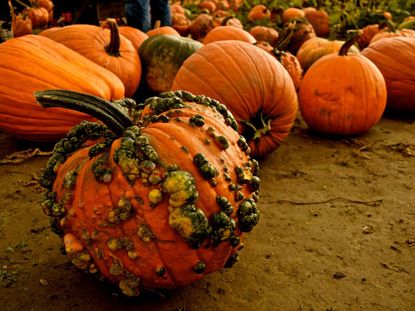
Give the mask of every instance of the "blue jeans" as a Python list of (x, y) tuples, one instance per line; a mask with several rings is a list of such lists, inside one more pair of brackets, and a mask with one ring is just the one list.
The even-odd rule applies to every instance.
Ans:
[(139, 29), (145, 32), (153, 28), (156, 21), (159, 20), (162, 26), (171, 26), (171, 18), (169, 2), (168, 0), (125, 0), (125, 11), (128, 25)]

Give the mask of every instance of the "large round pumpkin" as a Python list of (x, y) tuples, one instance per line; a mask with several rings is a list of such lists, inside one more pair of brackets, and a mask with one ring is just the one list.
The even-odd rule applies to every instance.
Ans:
[(202, 42), (206, 44), (218, 41), (229, 40), (238, 40), (250, 43), (255, 43), (256, 39), (248, 32), (240, 28), (232, 26), (218, 26), (211, 30), (204, 38)]
[(407, 112), (415, 112), (415, 61), (415, 38), (409, 38), (400, 36), (400, 37), (385, 38), (371, 43), (367, 48), (362, 51), (362, 54), (373, 62), (382, 73), (386, 81), (388, 95), (387, 108), (391, 110)]
[[(338, 53), (341, 47), (345, 42), (340, 40), (330, 40), (323, 38), (315, 37), (310, 39), (303, 43), (298, 51), (296, 56), (298, 59), (304, 72), (316, 61), (322, 57), (328, 54), (334, 53)], [(349, 48), (348, 53), (359, 54), (359, 49), (354, 45)]]
[[(236, 131), (236, 122), (225, 106), (214, 100), (184, 92), (172, 92), (148, 99), (136, 125), (116, 105), (80, 94), (54, 91), (36, 93), (38, 100), (46, 106), (70, 103), (93, 114), (104, 122), (108, 127), (94, 123), (82, 123), (69, 132), (66, 138), (55, 145), (54, 152), (42, 174), (41, 183), (47, 190), (42, 199), (43, 210), (52, 219), (52, 228), (62, 237), (66, 253), (75, 266), (92, 274), (100, 273), (107, 279), (117, 284), (125, 295), (131, 296), (138, 295), (141, 289), (173, 288), (189, 284), (200, 279), (205, 275), (234, 264), (238, 257), (238, 251), (242, 246), (241, 237), (243, 233), (251, 231), (260, 218), (256, 205), (260, 183), (258, 176), (258, 163), (247, 156), (249, 149), (245, 141)], [(134, 108), (129, 100), (129, 109)]]
[(305, 75), (300, 87), (299, 98), (300, 110), (304, 120), (310, 129), (324, 134), (344, 136), (358, 135), (366, 132), (379, 121), (384, 111), (386, 103), (386, 88), (385, 81), (381, 73), (371, 61), (365, 57), (358, 54), (347, 55), (348, 49), (353, 42), (349, 40), (343, 45), (338, 54), (330, 54), (321, 58), (312, 65)]
[(139, 54), (143, 67), (143, 76), (148, 87), (152, 91), (158, 93), (169, 91), (170, 89), (176, 74), (183, 62), (198, 49), (204, 45), (198, 41), (188, 38), (172, 35), (158, 35), (156, 36), (152, 36), (145, 40), (139, 50)]
[(114, 20), (108, 20), (104, 25), (110, 29), (105, 29), (99, 26), (82, 24), (75, 24), (63, 27), (50, 32), (46, 31), (40, 34), (64, 45), (79, 53), (87, 58), (117, 75), (123, 83), (125, 87), (125, 94), (128, 98), (133, 95), (137, 89), (140, 82), (141, 74), (141, 64), (136, 50), (130, 40), (119, 34), (118, 26)]
[(64, 136), (70, 128), (84, 119), (91, 119), (91, 117), (81, 113), (64, 110), (58, 108), (46, 110), (36, 103), (32, 92), (47, 89), (64, 89), (84, 92), (107, 99), (119, 99), (124, 97), (124, 87), (121, 81), (112, 73), (65, 46), (45, 37), (36, 35), (27, 35), (21, 37), (8, 40), (0, 45), (0, 110), (0, 128), (13, 135), (27, 140), (54, 141)]
[(275, 150), (289, 133), (296, 115), (297, 107), (297, 98), (293, 83), (288, 73), (276, 59), (261, 49), (247, 42), (229, 40), (210, 43), (200, 49), (186, 60), (178, 72), (172, 86), (173, 90), (187, 90), (195, 94), (205, 95), (216, 99), (225, 104), (235, 117), (240, 126), (239, 131), (247, 140), (254, 157), (262, 157)]

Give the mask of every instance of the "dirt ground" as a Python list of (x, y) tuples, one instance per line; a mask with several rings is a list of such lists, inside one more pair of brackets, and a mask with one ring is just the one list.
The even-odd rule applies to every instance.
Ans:
[[(158, 293), (145, 293), (137, 298), (127, 298), (120, 296), (116, 288), (76, 269), (58, 250), (59, 240), (50, 230), (48, 220), (39, 207), (40, 188), (36, 185), (36, 176), (47, 160), (47, 156), (38, 156), (19, 164), (0, 164), (0, 310), (112, 310), (202, 311), (207, 310), (395, 310), (403, 311), (415, 310), (415, 120), (386, 117), (367, 134), (354, 139), (331, 140), (311, 134), (299, 119), (290, 135), (279, 149), (261, 163), (262, 186), (260, 196), (261, 219), (257, 227), (248, 235), (239, 261), (233, 268), (214, 273), (187, 287)], [(0, 158), (19, 150), (38, 147), (42, 150), (50, 150), (50, 146), (30, 143), (14, 140), (4, 134), (0, 134)]]

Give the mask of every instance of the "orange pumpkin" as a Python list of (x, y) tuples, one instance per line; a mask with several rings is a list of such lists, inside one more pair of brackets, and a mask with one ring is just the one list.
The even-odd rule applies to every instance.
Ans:
[(248, 32), (242, 29), (236, 27), (230, 26), (220, 26), (213, 29), (205, 36), (203, 40), (203, 44), (207, 44), (218, 41), (229, 40), (237, 40), (252, 43), (256, 42), (255, 38)]
[(212, 13), (216, 11), (217, 8), (215, 3), (216, 2), (208, 0), (210, 1), (202, 1), (199, 5), (200, 8), (207, 11), (208, 13)]
[(275, 45), (278, 41), (279, 34), (277, 30), (271, 27), (261, 26), (253, 26), (249, 31), (250, 34), (258, 41), (265, 41), (271, 44), (271, 45)]
[[(308, 40), (301, 46), (296, 55), (305, 73), (311, 65), (319, 59), (324, 56), (328, 54), (334, 53), (338, 53), (341, 47), (345, 42), (340, 40), (330, 40), (323, 38), (315, 37)], [(358, 48), (353, 45), (349, 48), (348, 53), (359, 54)]]
[(181, 36), (186, 37), (188, 36), (190, 32), (190, 28), (191, 22), (184, 14), (177, 13), (173, 13), (175, 14), (172, 14), (172, 26)]
[(397, 37), (385, 38), (371, 43), (366, 49), (362, 51), (362, 55), (366, 57), (372, 61), (382, 73), (386, 81), (388, 99), (387, 104), (387, 108), (392, 111), (415, 112), (415, 64), (414, 60), (415, 54), (415, 38), (411, 38), (401, 36)]
[(129, 40), (119, 34), (118, 27), (115, 21), (108, 19), (105, 24), (110, 29), (105, 29), (99, 26), (91, 25), (74, 24), (49, 32), (43, 32), (39, 34), (49, 38), (57, 42), (61, 43), (117, 75), (124, 85), (126, 96), (132, 96), (137, 89), (141, 78), (141, 65), (137, 51)]
[(32, 22), (33, 29), (34, 28), (42, 28), (46, 26), (48, 24), (49, 20), (49, 12), (43, 7), (28, 7), (22, 11), (23, 13), (28, 15)]
[[(406, 37), (410, 37), (415, 38), (415, 30), (411, 29), (406, 29), (396, 30), (394, 26), (389, 22), (386, 22), (389, 31), (384, 31), (380, 32), (373, 36), (373, 37), (370, 42), (371, 43), (384, 38), (401, 36)], [(378, 26), (381, 27), (381, 26), (382, 25)]]
[(354, 43), (355, 37), (345, 43), (337, 54), (330, 54), (321, 58), (313, 64), (306, 73), (301, 84), (299, 94), (299, 104), (302, 117), (311, 130), (328, 135), (341, 136), (353, 136), (365, 133), (379, 121), (384, 111), (386, 103), (386, 88), (385, 81), (379, 69), (367, 58), (359, 54), (348, 54), (348, 49)]
[(82, 120), (91, 118), (84, 114), (60, 109), (51, 109), (46, 111), (35, 102), (33, 92), (46, 89), (64, 89), (84, 92), (107, 99), (119, 99), (124, 97), (124, 87), (121, 81), (112, 73), (65, 46), (45, 37), (36, 35), (28, 35), (8, 40), (0, 45), (0, 77), (0, 128), (12, 135), (26, 140), (47, 141), (54, 141), (63, 137), (69, 129)]
[[(148, 99), (140, 118), (136, 124), (113, 103), (99, 101), (86, 95), (54, 91), (36, 93), (36, 97), (45, 107), (69, 103), (75, 108), (85, 109), (107, 124), (82, 123), (69, 132), (66, 138), (55, 145), (54, 152), (43, 172), (40, 183), (47, 189), (42, 198), (42, 208), (52, 221), (54, 231), (62, 237), (66, 254), (75, 266), (91, 274), (99, 273), (105, 278), (118, 285), (122, 293), (128, 296), (139, 295), (141, 289), (176, 288), (200, 280), (205, 275), (233, 265), (237, 261), (243, 234), (252, 230), (259, 220), (259, 212), (256, 205), (260, 183), (258, 176), (258, 163), (248, 157), (249, 148), (243, 138), (235, 130), (236, 122), (225, 106), (211, 99), (181, 91), (166, 93)], [(100, 105), (108, 107), (104, 112)]]
[(279, 46), (279, 49), (288, 51), (294, 55), (296, 55), (300, 47), (308, 40), (312, 38), (316, 37), (313, 26), (305, 19), (294, 19), (285, 25), (285, 30), (279, 38), (279, 40), (276, 45)]
[(209, 32), (216, 27), (214, 18), (211, 16), (207, 14), (200, 14), (193, 20), (190, 26), (190, 31), (191, 37), (195, 40), (202, 41), (203, 39), (207, 34)]
[(172, 27), (170, 26), (160, 26), (160, 21), (156, 21), (156, 22), (153, 29), (150, 30), (146, 33), (149, 37), (161, 34), (172, 35), (180, 36), (180, 33)]
[(13, 17), (12, 22), (12, 29), (13, 37), (17, 38), (28, 34), (32, 34), (33, 27), (32, 26), (32, 22), (28, 15), (24, 13), (21, 13)]
[(174, 3), (170, 5), (170, 11), (172, 15), (177, 13), (181, 14), (185, 14), (185, 10), (181, 4), (179, 3)]
[(214, 42), (206, 45), (198, 50), (185, 61), (177, 73), (171, 90), (186, 90), (196, 94), (209, 96), (225, 104), (235, 117), (239, 125), (239, 131), (246, 139), (252, 151), (253, 157), (262, 157), (277, 149), (281, 142), (288, 134), (293, 124), (297, 109), (297, 98), (293, 83), (288, 73), (280, 63), (273, 57), (259, 48), (246, 42), (229, 40)]
[(291, 7), (286, 9), (283, 12), (282, 19), (283, 23), (287, 23), (288, 22), (292, 19), (303, 18), (305, 17), (305, 12), (302, 10), (298, 8)]
[(374, 36), (379, 33), (382, 32), (386, 31), (386, 28), (377, 24), (370, 24), (372, 25), (368, 25), (361, 29), (361, 33), (357, 40), (357, 43), (360, 50), (362, 50), (367, 47)]
[(248, 14), (248, 19), (252, 21), (265, 20), (269, 19), (271, 15), (271, 11), (264, 5), (262, 4), (258, 4), (251, 8), (251, 9)]
[(126, 38), (130, 40), (134, 47), (137, 51), (144, 40), (148, 38), (148, 35), (140, 30), (134, 27), (124, 25), (119, 27), (119, 33), (125, 37)]
[(330, 32), (329, 16), (327, 12), (325, 10), (321, 9), (317, 10), (316, 8), (312, 7), (308, 7), (303, 9), (304, 13), (305, 13), (305, 17), (310, 23), (312, 25), (315, 32), (318, 37), (325, 37), (329, 36)]

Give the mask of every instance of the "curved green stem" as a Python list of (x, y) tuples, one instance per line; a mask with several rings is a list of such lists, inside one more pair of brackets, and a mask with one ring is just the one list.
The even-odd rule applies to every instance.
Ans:
[(110, 41), (109, 43), (105, 48), (108, 54), (112, 56), (118, 57), (121, 55), (120, 52), (120, 36), (117, 23), (113, 20), (109, 19), (105, 22), (108, 27), (110, 31)]
[(34, 93), (36, 99), (44, 108), (53, 107), (60, 107), (86, 113), (100, 120), (118, 136), (122, 136), (124, 129), (133, 125), (134, 124), (128, 115), (124, 112), (114, 103), (92, 95), (84, 94), (72, 91), (60, 90), (47, 90), (45, 91), (38, 91)]

